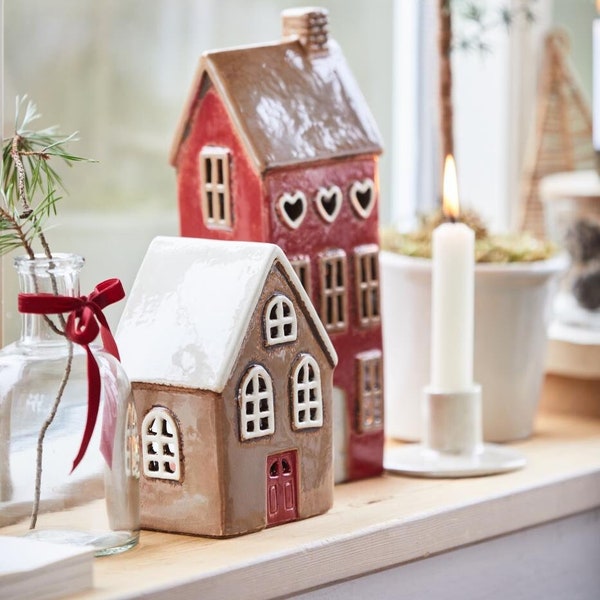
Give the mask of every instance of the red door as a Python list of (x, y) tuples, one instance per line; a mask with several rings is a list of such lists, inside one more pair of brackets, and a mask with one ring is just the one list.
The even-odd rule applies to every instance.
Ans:
[(292, 450), (267, 457), (267, 525), (270, 526), (294, 520), (298, 517), (296, 491), (297, 487), (296, 474), (296, 451)]

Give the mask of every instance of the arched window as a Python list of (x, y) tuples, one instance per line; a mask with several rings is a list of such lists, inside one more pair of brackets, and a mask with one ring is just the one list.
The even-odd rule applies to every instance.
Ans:
[(275, 429), (273, 390), (271, 377), (264, 367), (257, 365), (253, 365), (248, 370), (242, 380), (239, 391), (240, 405), (240, 436), (243, 441), (273, 434)]
[(291, 301), (286, 297), (278, 293), (270, 299), (265, 308), (264, 319), (265, 333), (265, 337), (267, 345), (274, 345), (286, 342), (297, 340), (297, 320), (295, 310)]
[(292, 372), (292, 407), (293, 429), (299, 429), (321, 427), (323, 423), (323, 407), (322, 392), (319, 366), (314, 358), (307, 354), (302, 354)]
[(150, 478), (180, 481), (181, 475), (181, 462), (179, 444), (180, 435), (178, 427), (172, 414), (165, 407), (153, 407), (145, 416), (142, 423), (142, 449), (143, 471), (144, 475)]

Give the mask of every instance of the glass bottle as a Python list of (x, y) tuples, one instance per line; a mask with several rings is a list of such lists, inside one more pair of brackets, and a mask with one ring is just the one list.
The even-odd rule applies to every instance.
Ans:
[[(23, 314), (21, 339), (0, 350), (0, 534), (17, 535), (23, 534), (43, 540), (88, 545), (94, 548), (96, 556), (118, 553), (136, 545), (139, 534), (139, 454), (136, 417), (129, 381), (118, 360), (108, 353), (93, 345), (92, 350), (100, 371), (101, 383), (100, 408), (90, 443), (83, 458), (76, 468), (71, 470), (83, 437), (88, 405), (87, 355), (83, 347), (68, 340), (52, 327), (63, 330), (67, 315), (47, 315)], [(52, 259), (20, 257), (15, 260), (21, 292), (79, 296), (79, 273), (84, 261), (80, 256), (58, 253)], [(63, 392), (59, 392), (67, 369), (70, 369)], [(41, 432), (47, 426), (43, 439)]]

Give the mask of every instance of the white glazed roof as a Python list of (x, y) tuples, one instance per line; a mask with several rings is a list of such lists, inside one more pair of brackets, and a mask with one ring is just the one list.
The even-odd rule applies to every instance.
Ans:
[(338, 362), (335, 350), (311, 302), (281, 249), (273, 244), (250, 242), (230, 242), (178, 237), (157, 237), (151, 242), (134, 282), (117, 329), (116, 337), (123, 365), (131, 381), (204, 389), (219, 393), (224, 389), (237, 357), (252, 315), (272, 265), (278, 260), (298, 289), (310, 318), (314, 320), (321, 342), (334, 365)]

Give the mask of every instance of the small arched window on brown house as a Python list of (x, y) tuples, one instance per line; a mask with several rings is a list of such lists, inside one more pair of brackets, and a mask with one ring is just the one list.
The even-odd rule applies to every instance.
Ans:
[(180, 434), (175, 418), (167, 408), (157, 406), (152, 408), (145, 416), (142, 423), (142, 451), (143, 473), (147, 478), (171, 480), (179, 481), (181, 477)]
[(229, 149), (215, 146), (205, 146), (200, 153), (199, 161), (201, 205), (204, 222), (207, 227), (217, 229), (231, 229), (233, 220), (232, 211), (232, 201), (230, 189), (230, 179), (229, 170), (230, 154)]
[(267, 303), (265, 307), (264, 317), (265, 337), (266, 344), (270, 346), (297, 340), (297, 320), (294, 306), (290, 299), (281, 294), (275, 294)]
[(272, 381), (270, 375), (262, 365), (252, 365), (246, 372), (241, 382), (239, 392), (240, 430), (240, 436), (242, 441), (248, 440), (273, 434), (275, 430), (274, 403)]
[(301, 354), (294, 367), (291, 374), (292, 425), (295, 430), (301, 429), (319, 427), (323, 426), (323, 403), (320, 371), (317, 361), (310, 354)]

